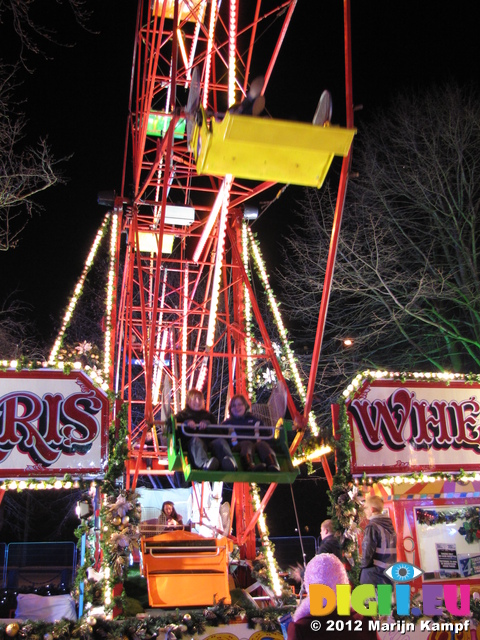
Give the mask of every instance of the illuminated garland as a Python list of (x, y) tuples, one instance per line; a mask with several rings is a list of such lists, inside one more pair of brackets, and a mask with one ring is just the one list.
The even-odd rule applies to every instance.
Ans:
[[(283, 348), (285, 350), (287, 359), (290, 366), (297, 391), (304, 402), (306, 399), (306, 390), (300, 375), (295, 357), (288, 341), (288, 335), (287, 330), (283, 322), (279, 308), (269, 282), (269, 278), (264, 261), (257, 243), (250, 228), (247, 228), (251, 251), (257, 271), (262, 283), (279, 333)], [(310, 412), (308, 419), (308, 423), (315, 438), (319, 435), (319, 429), (316, 423), (314, 413)]]
[(6, 480), (0, 481), (0, 489), (20, 492), (26, 490), (43, 490), (78, 489), (88, 485), (78, 480), (73, 480), (69, 475), (65, 475), (63, 479), (53, 478), (42, 480), (35, 479), (15, 480)]
[(407, 484), (412, 485), (419, 483), (434, 483), (440, 481), (447, 481), (460, 483), (465, 485), (472, 482), (476, 482), (480, 481), (480, 473), (466, 473), (462, 468), (457, 472), (438, 472), (428, 475), (423, 472), (417, 472), (400, 476), (379, 476), (371, 477), (364, 474), (361, 479), (355, 479), (356, 484), (365, 486), (377, 483), (387, 486)]
[(292, 459), (292, 463), (294, 467), (298, 466), (306, 462), (310, 462), (318, 459), (327, 454), (332, 452), (332, 449), (330, 445), (324, 445), (319, 448), (318, 443), (308, 449), (302, 445), (304, 445), (303, 440), (300, 447), (300, 455), (294, 456), (296, 457)]
[(66, 330), (68, 326), (79, 299), (83, 291), (84, 283), (92, 265), (102, 240), (107, 230), (111, 215), (109, 211), (105, 216), (101, 227), (97, 233), (94, 241), (86, 261), (81, 275), (75, 288), (64, 316), (60, 330), (49, 357), (48, 364), (54, 366), (57, 362), (57, 356), (62, 344)]
[(408, 380), (436, 380), (448, 383), (454, 381), (461, 381), (475, 383), (480, 383), (480, 374), (464, 374), (444, 372), (438, 372), (434, 373), (426, 372), (391, 372), (383, 370), (379, 371), (367, 370), (358, 374), (343, 392), (343, 397), (348, 401), (352, 396), (364, 382), (372, 381), (378, 379), (389, 379), (404, 382)]
[[(158, 615), (147, 615), (111, 620), (91, 615), (81, 618), (77, 623), (65, 619), (53, 623), (15, 620), (6, 624), (0, 622), (0, 637), (15, 637), (32, 640), (147, 640), (166, 637), (175, 638), (190, 638), (205, 634), (206, 627), (216, 627), (246, 620), (250, 629), (255, 629), (257, 625), (264, 631), (281, 633), (279, 618), (288, 612), (292, 612), (295, 607), (270, 607), (262, 609), (254, 608), (243, 609), (239, 606), (219, 604), (201, 611), (195, 610), (188, 612), (177, 610), (173, 612), (163, 612)], [(235, 632), (234, 626), (231, 632)]]
[[(287, 601), (291, 598), (292, 594), (291, 590), (285, 582), (280, 579), (279, 572), (279, 568), (274, 555), (274, 546), (271, 542), (263, 511), (258, 518), (257, 525), (260, 535), (262, 552), (261, 556), (256, 559), (257, 563), (255, 577), (272, 589), (276, 597), (286, 599)], [(257, 484), (252, 483), (250, 488), (254, 509), (258, 512), (261, 507), (261, 503), (260, 492)]]
[(74, 347), (63, 347), (59, 350), (56, 363), (52, 364), (46, 361), (31, 361), (24, 358), (8, 361), (6, 360), (0, 361), (0, 369), (4, 371), (11, 369), (18, 371), (25, 370), (36, 370), (41, 368), (50, 370), (56, 369), (67, 374), (74, 370), (82, 370), (87, 374), (94, 384), (106, 392), (110, 391), (108, 382), (104, 379), (102, 371), (98, 366), (100, 358), (98, 347), (85, 341)]
[[(253, 382), (252, 333), (252, 307), (246, 284), (244, 282), (244, 309), (245, 315), (244, 319), (245, 327), (245, 347), (247, 355), (246, 365), (247, 391), (252, 402), (255, 402), (256, 398)], [(248, 243), (247, 224), (244, 222), (242, 226), (242, 259), (247, 278), (251, 280), (250, 270), (248, 256)]]
[(112, 222), (110, 232), (109, 257), (109, 267), (107, 283), (107, 293), (105, 319), (104, 359), (103, 369), (105, 380), (109, 380), (110, 374), (112, 345), (112, 335), (113, 331), (112, 324), (112, 315), (114, 295), (115, 275), (115, 260), (118, 224), (118, 214), (112, 215)]
[(340, 400), (338, 438), (335, 442), (336, 458), (336, 472), (333, 478), (332, 488), (328, 493), (330, 503), (329, 514), (333, 524), (334, 531), (338, 533), (344, 556), (350, 566), (349, 571), (350, 580), (354, 585), (358, 584), (360, 569), (359, 564), (358, 541), (359, 525), (363, 516), (362, 495), (352, 478), (351, 471), (351, 437), (344, 400)]
[(440, 511), (433, 509), (415, 509), (416, 521), (420, 524), (431, 526), (439, 524), (452, 523), (461, 520), (465, 520), (458, 531), (460, 535), (464, 536), (467, 543), (471, 544), (478, 541), (480, 537), (480, 508), (475, 506), (462, 509), (457, 509), (453, 511)]

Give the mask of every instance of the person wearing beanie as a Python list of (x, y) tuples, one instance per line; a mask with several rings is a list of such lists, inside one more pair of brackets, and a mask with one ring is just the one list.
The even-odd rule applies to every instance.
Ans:
[[(307, 594), (293, 614), (293, 621), (288, 625), (287, 640), (319, 640), (324, 637), (333, 640), (343, 640), (351, 635), (358, 640), (377, 640), (377, 631), (370, 630), (365, 619), (358, 615), (353, 613), (349, 616), (339, 616), (336, 610), (327, 616), (312, 616), (310, 612), (310, 584), (322, 584), (329, 587), (336, 593), (336, 585), (350, 584), (344, 565), (336, 556), (330, 553), (322, 553), (315, 556), (307, 565), (305, 571), (304, 582)], [(345, 625), (345, 621), (360, 621), (355, 626), (358, 630), (349, 630)], [(312, 630), (312, 623), (316, 619), (322, 624), (320, 630)], [(331, 630), (327, 630), (329, 626), (333, 626)]]

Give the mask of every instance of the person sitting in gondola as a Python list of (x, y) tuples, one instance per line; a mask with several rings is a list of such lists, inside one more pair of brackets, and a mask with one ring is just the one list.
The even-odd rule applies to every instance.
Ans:
[[(227, 430), (208, 430), (208, 424), (215, 424), (215, 416), (205, 409), (205, 400), (200, 390), (190, 389), (186, 396), (186, 407), (176, 415), (177, 424), (184, 424), (191, 429), (206, 432), (212, 438), (205, 438), (181, 434), (182, 446), (187, 448), (192, 464), (195, 468), (210, 471), (214, 471), (220, 468), (225, 471), (237, 471), (237, 466), (227, 439), (215, 436), (227, 434)], [(212, 457), (208, 457), (208, 449), (213, 453)]]
[(175, 507), (173, 502), (169, 501), (165, 501), (162, 506), (162, 510), (158, 519), (158, 525), (163, 529), (167, 529), (178, 528), (183, 526), (183, 519), (181, 515), (176, 512)]
[[(241, 463), (245, 470), (258, 472), (261, 471), (279, 472), (280, 468), (275, 453), (267, 440), (240, 439), (236, 447), (240, 452)], [(250, 411), (250, 407), (246, 398), (241, 394), (234, 395), (229, 404), (229, 417), (221, 424), (236, 426), (252, 426), (251, 430), (242, 428), (241, 435), (244, 435), (255, 438), (256, 434), (255, 432), (263, 423), (254, 416)], [(254, 451), (257, 452), (261, 462), (255, 465), (254, 458)], [(232, 442), (237, 438), (234, 430), (231, 438)]]

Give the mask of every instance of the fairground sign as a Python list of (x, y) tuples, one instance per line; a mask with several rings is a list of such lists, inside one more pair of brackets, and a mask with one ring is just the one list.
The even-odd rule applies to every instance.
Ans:
[(349, 398), (346, 405), (352, 436), (352, 474), (396, 474), (420, 471), (433, 471), (458, 472), (461, 468), (465, 470), (478, 470), (480, 463), (480, 384), (461, 381), (442, 382), (438, 381), (414, 380), (403, 381), (387, 379), (365, 380)]
[(95, 475), (103, 472), (106, 464), (108, 433), (109, 405), (106, 395), (93, 385), (92, 381), (81, 371), (75, 371), (68, 374), (51, 370), (11, 371), (0, 372), (0, 477), (63, 476), (66, 472), (75, 475)]

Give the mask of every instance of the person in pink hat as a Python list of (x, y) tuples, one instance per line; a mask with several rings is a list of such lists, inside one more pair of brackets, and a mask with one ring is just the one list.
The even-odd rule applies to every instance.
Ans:
[[(328, 586), (336, 592), (336, 585), (349, 584), (349, 580), (344, 565), (335, 555), (328, 553), (322, 553), (314, 557), (307, 565), (305, 572), (304, 581), (307, 597), (302, 600), (293, 615), (293, 621), (289, 624), (287, 640), (318, 640), (325, 638), (332, 640), (343, 640), (350, 637), (360, 640), (377, 640), (377, 632), (369, 629), (366, 619), (353, 613), (349, 616), (339, 616), (336, 611), (326, 616), (312, 616), (310, 612), (310, 601), (309, 588), (311, 584), (322, 584)], [(357, 621), (356, 630), (350, 630), (344, 625), (334, 625), (338, 621), (349, 621), (347, 620)], [(312, 624), (313, 620), (321, 622), (321, 628), (317, 630), (317, 623)], [(331, 630), (326, 630), (331, 626)]]

